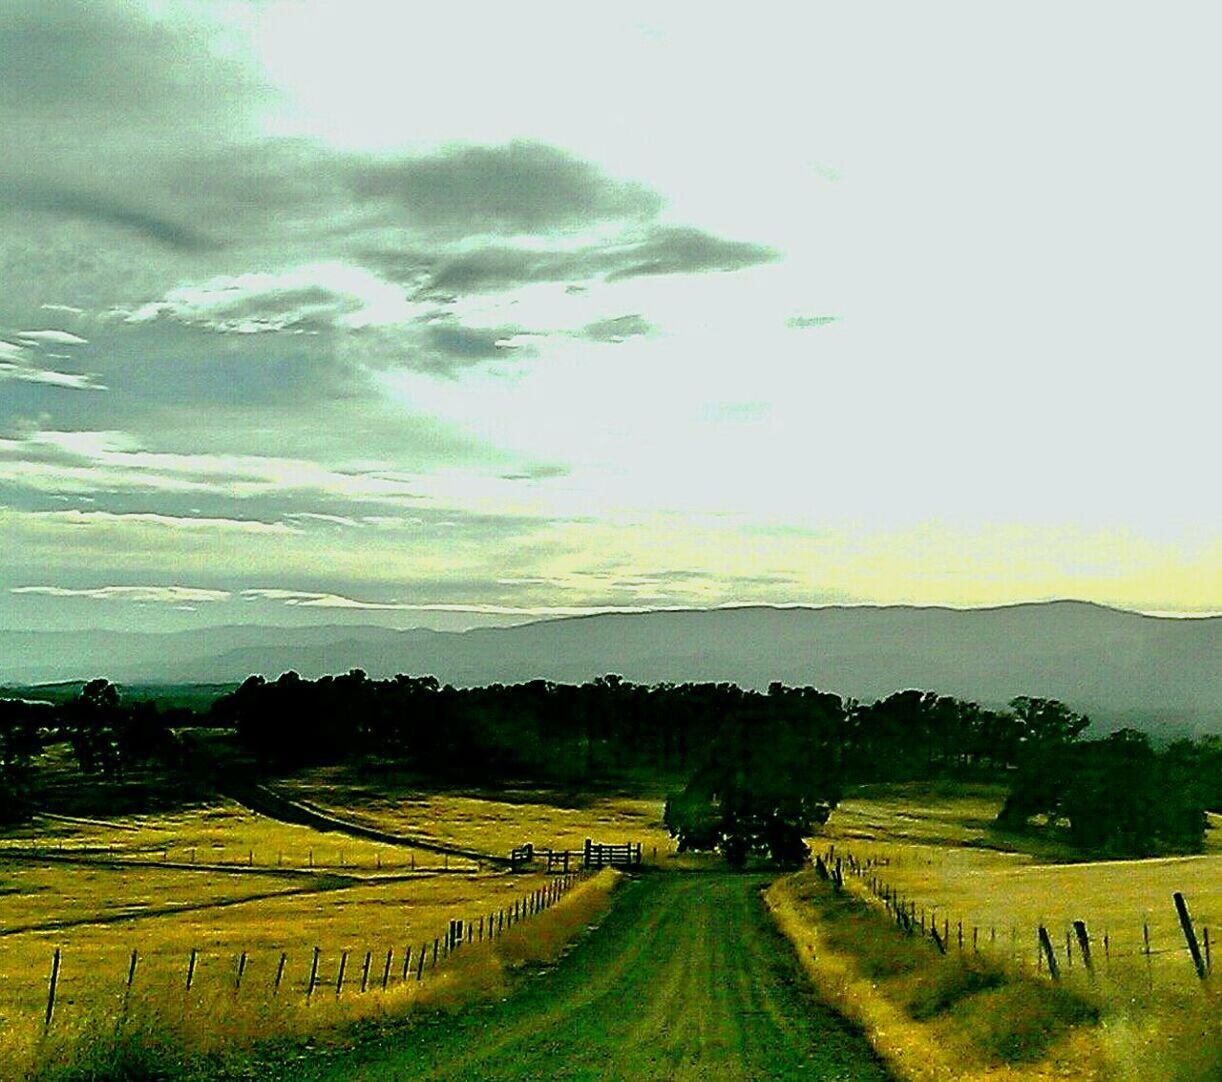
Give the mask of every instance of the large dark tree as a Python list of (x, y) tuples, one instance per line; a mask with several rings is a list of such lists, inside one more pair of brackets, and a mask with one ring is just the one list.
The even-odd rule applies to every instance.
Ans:
[(720, 850), (730, 863), (741, 867), (751, 855), (766, 855), (780, 864), (801, 863), (809, 853), (804, 840), (826, 818), (841, 795), (834, 743), (843, 714), (839, 698), (806, 689), (786, 689), (774, 684), (767, 699), (747, 698), (708, 747), (706, 757), (683, 790), (668, 797), (664, 819), (670, 833), (679, 839), (679, 849)]

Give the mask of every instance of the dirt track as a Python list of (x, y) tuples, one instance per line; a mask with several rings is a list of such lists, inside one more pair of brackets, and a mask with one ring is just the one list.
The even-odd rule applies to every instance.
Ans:
[(306, 1079), (668, 1079), (886, 1079), (886, 1074), (863, 1039), (813, 998), (789, 946), (772, 925), (759, 896), (762, 880), (748, 876), (657, 874), (623, 886), (606, 921), (554, 969), (539, 976), (507, 1001), (455, 1015), (431, 1018), (402, 1033), (309, 1065), (305, 1072), (283, 1076)]

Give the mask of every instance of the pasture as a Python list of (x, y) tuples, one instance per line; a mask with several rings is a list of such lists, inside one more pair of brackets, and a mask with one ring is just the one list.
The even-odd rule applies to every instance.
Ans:
[(393, 777), (372, 784), (355, 776), (350, 768), (337, 767), (302, 774), (285, 782), (280, 788), (335, 813), (376, 828), (407, 833), (435, 843), (502, 854), (525, 842), (558, 849), (580, 850), (586, 838), (604, 842), (641, 842), (645, 861), (666, 860), (674, 844), (662, 823), (664, 797), (661, 792), (580, 794), (526, 787), (476, 795), (465, 791), (423, 791)]
[[(0, 1078), (40, 1046), (53, 960), (59, 951), (53, 1020), (47, 1035), (65, 1046), (100, 1019), (157, 1014), (169, 1003), (192, 1046), (310, 1030), (393, 1008), (501, 980), (492, 971), (532, 953), (536, 930), (557, 920), (548, 906), (559, 902), (560, 885), (577, 882), (545, 874), (538, 862), (514, 874), (455, 856), (389, 845), (272, 820), (224, 802), (158, 815), (92, 820), (44, 817), (0, 838), (0, 1064)], [(530, 806), (482, 801), (481, 808), (503, 825), (504, 837), (548, 842)], [(476, 946), (498, 939), (494, 970), (447, 958), (446, 930), (455, 918)], [(488, 842), (467, 823), (457, 833), (477, 848), (498, 852), (503, 837)], [(383, 819), (382, 825), (404, 832), (416, 825)]]
[[(1086, 1049), (1075, 1048), (1077, 1069), (1115, 1078), (1200, 1078), (1219, 1063), (1216, 978), (1199, 980), (1171, 896), (1178, 891), (1185, 895), (1199, 944), (1209, 928), (1215, 951), (1222, 917), (1222, 832), (1214, 816), (1204, 855), (1139, 860), (1066, 862), (1064, 849), (1037, 839), (1000, 834), (990, 826), (1005, 794), (996, 788), (898, 785), (868, 787), (837, 807), (815, 847), (825, 853), (832, 847), (846, 869), (848, 895), (870, 904), (879, 920), (889, 920), (880, 893), (909, 907), (926, 928), (936, 927), (947, 948), (947, 962), (975, 971), (1007, 973), (1052, 995), (1068, 994), (1089, 1005), (1102, 1019)], [(934, 1028), (936, 1043), (967, 1046), (993, 1023), (967, 998)], [(843, 981), (860, 1001), (879, 995), (905, 1000), (912, 992), (902, 980)], [(1039, 926), (1047, 928), (1060, 978), (1054, 990), (1036, 937)], [(1086, 923), (1093, 966), (1088, 972), (1072, 921)], [(920, 1041), (916, 1021), (906, 1018), (907, 1038), (897, 1041), (898, 1056)], [(864, 938), (847, 952), (868, 967), (876, 962)], [(883, 1028), (894, 1034), (896, 1017), (885, 1004), (861, 1008), (890, 1020)], [(927, 931), (923, 955), (932, 951)], [(884, 972), (897, 960), (884, 958)]]

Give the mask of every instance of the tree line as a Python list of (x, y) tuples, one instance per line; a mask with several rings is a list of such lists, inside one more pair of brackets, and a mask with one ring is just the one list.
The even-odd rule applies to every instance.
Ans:
[(667, 822), (684, 848), (719, 848), (735, 861), (763, 851), (785, 861), (801, 854), (803, 838), (834, 808), (848, 784), (958, 778), (1001, 779), (1011, 787), (998, 824), (1010, 830), (1044, 829), (1086, 849), (1126, 854), (1200, 849), (1208, 808), (1222, 809), (1222, 740), (1181, 741), (1159, 752), (1143, 734), (1128, 729), (1102, 740), (1082, 739), (1090, 721), (1055, 699), (1022, 696), (1001, 710), (930, 691), (906, 690), (866, 703), (805, 687), (772, 684), (764, 693), (728, 683), (636, 684), (611, 674), (577, 685), (541, 681), (458, 689), (425, 675), (376, 680), (355, 671), (308, 681), (292, 671), (270, 681), (256, 675), (214, 702), (204, 717), (185, 711), (162, 712), (148, 702), (126, 703), (106, 680), (93, 680), (59, 706), (0, 699), (0, 804), (12, 810), (28, 802), (32, 765), (45, 743), (59, 741), (69, 746), (82, 774), (118, 781), (135, 765), (157, 760), (184, 768), (174, 726), (206, 724), (232, 731), (238, 747), (265, 774), (349, 760), (396, 763), (424, 777), (472, 785), (524, 778), (574, 783), (605, 775), (643, 772), (687, 779), (667, 803)]

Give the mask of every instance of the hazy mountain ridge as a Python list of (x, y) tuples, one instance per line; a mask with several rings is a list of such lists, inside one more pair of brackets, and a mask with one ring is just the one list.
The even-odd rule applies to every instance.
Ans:
[(360, 668), (377, 678), (399, 673), (430, 674), (458, 686), (543, 678), (576, 683), (611, 671), (637, 682), (731, 681), (761, 689), (773, 680), (812, 686), (868, 700), (913, 686), (1000, 704), (1018, 694), (1051, 695), (1118, 725), (1146, 717), (1199, 731), (1222, 731), (1222, 618), (1182, 619), (1150, 617), (1075, 601), (965, 610), (909, 607), (741, 608), (596, 615), (461, 632), (401, 631), (374, 626), (213, 628), (159, 635), (70, 632), (0, 632), (0, 679), (23, 683), (99, 675), (126, 682), (220, 682), (260, 673), (272, 677), (291, 668), (308, 677)]

